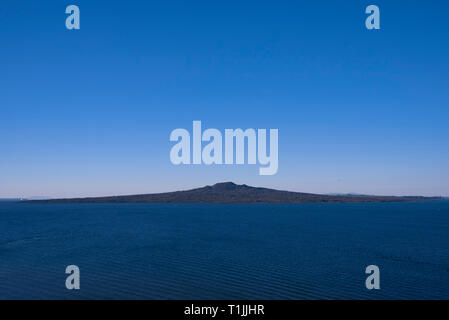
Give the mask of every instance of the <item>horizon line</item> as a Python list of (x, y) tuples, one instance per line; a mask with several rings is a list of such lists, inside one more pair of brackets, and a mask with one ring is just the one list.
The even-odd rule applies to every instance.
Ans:
[(263, 187), (254, 186), (242, 183), (243, 184), (238, 184), (231, 181), (224, 181), (211, 184), (207, 184), (202, 186), (168, 191), (154, 192), (126, 193), (122, 194), (104, 195), (72, 196), (57, 197), (49, 196), (18, 196), (10, 197), (12, 196), (4, 197), (0, 196), (0, 200), (41, 200), (64, 199), (89, 198), (117, 197), (126, 196), (146, 195), (155, 194), (159, 194), (191, 190), (201, 188), (213, 186), (219, 184), (226, 184), (224, 183), (232, 184), (240, 186), (246, 186), (256, 188), (262, 188), (280, 191), (310, 194), (321, 195), (346, 196), (359, 196), (392, 197), (414, 197), (445, 198), (449, 198), (449, 195), (430, 195), (426, 196), (422, 195), (398, 194), (391, 195), (385, 194), (375, 194), (352, 192), (333, 192), (321, 193), (301, 191), (295, 191), (275, 188)]

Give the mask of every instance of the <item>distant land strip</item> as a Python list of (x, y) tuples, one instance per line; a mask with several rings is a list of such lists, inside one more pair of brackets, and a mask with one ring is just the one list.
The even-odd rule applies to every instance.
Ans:
[(439, 197), (405, 196), (382, 196), (360, 195), (329, 195), (284, 191), (266, 188), (252, 187), (244, 184), (238, 185), (232, 182), (224, 182), (213, 185), (189, 190), (163, 193), (131, 195), (81, 198), (52, 199), (20, 201), (27, 203), (344, 203), (367, 202), (401, 202), (434, 201), (442, 200), (445, 198)]

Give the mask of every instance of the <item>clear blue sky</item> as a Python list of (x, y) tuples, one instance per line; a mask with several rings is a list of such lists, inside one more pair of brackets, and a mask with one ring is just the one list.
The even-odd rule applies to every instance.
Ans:
[[(308, 192), (353, 192), (374, 194), (449, 195), (449, 3), (445, 1), (101, 1), (20, 1), (2, 0), (0, 9), (0, 197), (54, 196), (59, 197), (144, 193), (189, 188), (226, 181)], [(191, 129), (193, 120), (201, 120), (207, 128), (279, 128), (279, 170), (275, 176), (258, 176), (258, 165), (232, 166), (173, 166), (169, 160), (169, 132), (178, 127)], [(365, 6), (377, 4), (381, 11), (381, 31), (368, 31), (365, 27)], [(77, 4), (81, 11), (81, 30), (70, 31), (65, 28), (65, 6)]]

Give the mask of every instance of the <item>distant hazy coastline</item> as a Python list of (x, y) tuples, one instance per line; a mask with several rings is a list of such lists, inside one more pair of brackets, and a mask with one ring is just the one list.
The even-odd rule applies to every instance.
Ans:
[(362, 202), (402, 202), (425, 201), (433, 201), (442, 200), (445, 198), (439, 197), (401, 196), (377, 196), (352, 194), (342, 195), (330, 195), (306, 193), (286, 191), (248, 186), (244, 184), (240, 185), (230, 182), (225, 182), (209, 186), (188, 190), (163, 193), (100, 197), (55, 199), (33, 200), (22, 201), (26, 203), (339, 203)]

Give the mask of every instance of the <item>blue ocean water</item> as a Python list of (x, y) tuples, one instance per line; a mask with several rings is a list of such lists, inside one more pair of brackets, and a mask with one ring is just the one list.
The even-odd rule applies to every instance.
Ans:
[[(449, 201), (422, 203), (305, 204), (245, 204), (229, 205), (207, 204), (34, 204), (0, 203), (0, 299), (270, 299), (449, 299)], [(65, 289), (65, 267), (72, 264), (79, 266), (81, 273), (81, 290)], [(372, 264), (379, 266), (381, 290), (366, 290), (365, 285), (365, 267)]]

